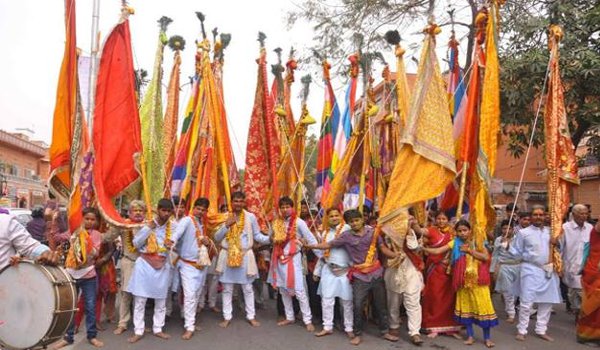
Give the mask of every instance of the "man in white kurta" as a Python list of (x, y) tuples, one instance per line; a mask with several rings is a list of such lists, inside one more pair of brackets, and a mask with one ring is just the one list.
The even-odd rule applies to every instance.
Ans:
[[(341, 248), (333, 248), (325, 251), (322, 258), (318, 260), (314, 275), (320, 277), (320, 281), (317, 292), (321, 297), (321, 303), (323, 319), (323, 330), (315, 334), (318, 337), (329, 335), (333, 333), (335, 299), (340, 298), (343, 312), (344, 330), (349, 336), (353, 331), (353, 306), (352, 287), (347, 277), (347, 273), (350, 266), (350, 259), (345, 249)], [(321, 237), (322, 241), (330, 242), (336, 238), (342, 233), (350, 229), (350, 226), (341, 223), (341, 214), (337, 208), (327, 210), (327, 219), (330, 226), (328, 230), (324, 231)]]
[(170, 249), (173, 244), (170, 236), (176, 229), (176, 224), (169, 219), (173, 208), (172, 202), (167, 199), (160, 199), (158, 205), (158, 216), (147, 223), (133, 238), (133, 244), (140, 253), (140, 257), (136, 260), (132, 275), (126, 290), (134, 296), (134, 313), (133, 317), (134, 329), (134, 336), (127, 340), (131, 343), (136, 342), (142, 338), (145, 330), (145, 322), (144, 318), (146, 302), (148, 298), (154, 299), (153, 332), (155, 336), (166, 339), (171, 337), (162, 331), (164, 325), (166, 312), (166, 299), (170, 281), (171, 266), (168, 258)]
[[(123, 333), (127, 330), (129, 322), (131, 318), (131, 305), (134, 297), (126, 289), (132, 274), (135, 262), (139, 256), (133, 244), (133, 238), (139, 230), (139, 228), (122, 228), (112, 227), (105, 239), (109, 241), (113, 241), (120, 237), (122, 246), (122, 258), (120, 261), (121, 285), (120, 289), (119, 316), (118, 326), (113, 333), (119, 335)], [(130, 223), (143, 223), (146, 207), (144, 202), (139, 200), (134, 200), (130, 203), (128, 213)]]
[(563, 224), (563, 233), (559, 240), (563, 262), (563, 282), (568, 288), (568, 296), (573, 312), (577, 315), (581, 306), (582, 290), (581, 281), (581, 277), (586, 251), (589, 251), (589, 246), (590, 234), (593, 226), (587, 222), (589, 211), (585, 205), (581, 204), (575, 204), (572, 210), (573, 220)]
[[(255, 216), (243, 209), (245, 205), (245, 193), (235, 191), (232, 195), (232, 212), (226, 222), (215, 232), (215, 240), (220, 242), (221, 248), (217, 262), (216, 272), (220, 274), (220, 281), (223, 287), (222, 295), (224, 320), (220, 323), (220, 327), (226, 327), (231, 323), (233, 309), (232, 302), (234, 285), (239, 284), (243, 292), (246, 315), (248, 322), (255, 327), (260, 325), (255, 316), (255, 309), (254, 292), (252, 283), (258, 276), (258, 270), (253, 250), (254, 242), (261, 244), (269, 244), (269, 236), (262, 234)], [(235, 246), (241, 249), (241, 266), (235, 266), (233, 261), (229, 261), (229, 251)], [(238, 230), (240, 236), (234, 237), (234, 230)], [(240, 240), (234, 243), (235, 238)]]
[(58, 255), (50, 250), (47, 246), (34, 239), (24, 226), (18, 222), (16, 216), (12, 215), (0, 208), (0, 270), (8, 266), (12, 258), (18, 254), (31, 259), (41, 259), (43, 261), (52, 261), (52, 265), (56, 265)]
[(552, 304), (561, 303), (559, 280), (558, 276), (550, 262), (550, 228), (544, 226), (544, 208), (540, 206), (534, 206), (532, 212), (532, 225), (518, 232), (510, 248), (510, 253), (522, 261), (520, 277), (515, 286), (515, 296), (520, 296), (519, 321), (517, 327), (517, 340), (524, 340), (526, 335), (533, 304), (538, 304), (537, 319), (535, 329), (536, 335), (545, 340), (552, 341), (551, 337), (546, 334), (547, 328), (551, 313)]
[(420, 296), (424, 286), (422, 273), (415, 267), (416, 262), (421, 270), (424, 264), (421, 257), (417, 255), (418, 242), (414, 231), (409, 229), (407, 234), (397, 245), (387, 234), (385, 237), (385, 243), (392, 251), (399, 254), (398, 258), (388, 259), (384, 277), (387, 293), (387, 302), (390, 318), (390, 334), (399, 335), (400, 322), (400, 307), (402, 302), (406, 311), (408, 322), (408, 331), (412, 343), (419, 346), (423, 341), (420, 336), (420, 332), (422, 319), (422, 311), (420, 301)]
[(191, 216), (183, 217), (179, 222), (173, 236), (176, 251), (178, 255), (177, 261), (175, 267), (177, 277), (181, 284), (183, 291), (183, 304), (184, 326), (185, 330), (181, 339), (188, 340), (192, 337), (195, 330), (196, 313), (199, 296), (205, 282), (207, 266), (205, 265), (211, 260), (202, 261), (201, 257), (208, 258), (207, 254), (209, 249), (214, 246), (207, 236), (202, 220), (209, 206), (209, 201), (205, 198), (200, 198), (195, 201)]
[[(286, 238), (280, 243), (274, 242), (274, 246), (271, 261), (271, 267), (269, 273), (268, 282), (281, 293), (285, 311), (285, 320), (278, 322), (280, 326), (291, 324), (295, 321), (295, 317), (293, 307), (292, 297), (295, 295), (299, 303), (303, 321), (308, 331), (313, 333), (312, 315), (309, 304), (304, 277), (302, 259), (302, 248), (299, 242), (300, 240), (305, 241), (310, 245), (316, 245), (317, 241), (303, 220), (293, 215), (293, 201), (288, 197), (282, 197), (279, 201), (279, 207), (280, 213), (283, 219), (282, 228)], [(321, 257), (322, 251), (314, 250), (316, 256)], [(291, 239), (292, 231), (295, 225), (295, 239)], [(272, 234), (277, 235), (277, 231)]]

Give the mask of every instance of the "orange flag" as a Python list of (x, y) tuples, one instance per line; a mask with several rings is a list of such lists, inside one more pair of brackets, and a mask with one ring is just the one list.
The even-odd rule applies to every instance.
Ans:
[[(574, 149), (569, 132), (564, 103), (564, 92), (559, 70), (559, 43), (563, 36), (562, 29), (556, 25), (551, 25), (549, 32), (549, 45), (551, 58), (550, 62), (548, 94), (545, 107), (544, 119), (545, 135), (545, 150), (548, 173), (547, 178), (549, 201), (549, 211), (551, 219), (551, 232), (553, 237), (558, 237), (562, 232), (562, 219), (568, 210), (570, 200), (569, 195), (569, 186), (574, 184), (579, 185), (578, 170)], [(553, 251), (553, 261), (557, 272), (561, 271), (561, 261), (559, 253), (555, 247)]]
[(93, 148), (95, 156), (94, 174), (94, 186), (99, 208), (107, 220), (114, 225), (127, 226), (126, 220), (122, 218), (112, 202), (112, 198), (118, 195), (139, 178), (138, 170), (139, 165), (135, 158), (140, 154), (142, 148), (141, 144), (140, 123), (134, 78), (134, 70), (128, 18), (130, 10), (125, 8), (120, 22), (112, 31), (107, 38), (103, 48), (99, 66), (96, 93), (96, 103), (94, 117), (93, 140)]
[(53, 123), (53, 132), (50, 150), (50, 167), (49, 188), (61, 201), (69, 203), (69, 227), (74, 230), (81, 222), (81, 192), (78, 187), (79, 175), (82, 159), (82, 152), (88, 149), (88, 139), (83, 110), (78, 88), (77, 54), (76, 41), (76, 17), (75, 0), (65, 0), (65, 17), (66, 39), (63, 60), (59, 77)]

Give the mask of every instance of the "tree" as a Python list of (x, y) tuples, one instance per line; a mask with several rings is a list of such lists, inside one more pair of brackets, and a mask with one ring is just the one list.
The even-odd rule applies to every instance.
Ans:
[[(598, 138), (596, 128), (600, 123), (600, 3), (585, 0), (563, 1), (554, 1), (545, 2), (546, 6), (534, 7), (532, 11), (525, 8), (515, 8), (507, 3), (511, 31), (506, 34), (501, 55), (502, 119), (503, 131), (508, 137), (508, 150), (516, 157), (520, 157), (527, 147), (532, 130), (534, 118), (543, 104), (542, 93), (549, 57), (546, 32), (549, 25), (555, 23), (563, 26), (564, 36), (561, 46), (560, 65), (565, 92), (565, 103), (573, 145), (577, 147), (585, 136), (590, 136), (588, 143), (590, 152), (599, 155), (597, 144)], [(536, 147), (543, 143), (543, 120), (539, 118), (533, 144)]]
[[(535, 101), (539, 100), (548, 61), (546, 31), (551, 21), (564, 26), (565, 36), (561, 53), (561, 67), (566, 90), (565, 101), (572, 124), (570, 129), (574, 145), (578, 145), (584, 136), (590, 136), (588, 142), (591, 150), (599, 150), (600, 139), (594, 126), (600, 123), (600, 34), (600, 4), (587, 0), (510, 0), (501, 7), (500, 49), (502, 102), (502, 118), (503, 132), (509, 137), (509, 149), (515, 158), (521, 156), (528, 144), (533, 118), (537, 111)], [(363, 33), (366, 51), (374, 51), (385, 47), (383, 35), (387, 29), (397, 29), (402, 33), (413, 33), (416, 20), (424, 21), (431, 14), (435, 15), (440, 26), (446, 27), (454, 24), (459, 38), (464, 33), (467, 59), (466, 67), (470, 67), (473, 44), (473, 19), (482, 1), (470, 0), (449, 0), (445, 2), (430, 0), (342, 0), (333, 3), (320, 0), (303, 0), (298, 5), (299, 10), (288, 13), (288, 23), (292, 25), (301, 18), (314, 24), (314, 40), (317, 44), (313, 49), (328, 57), (341, 70), (347, 56), (355, 50), (352, 44), (353, 33)], [(539, 122), (534, 145), (538, 147), (543, 141), (542, 126)]]

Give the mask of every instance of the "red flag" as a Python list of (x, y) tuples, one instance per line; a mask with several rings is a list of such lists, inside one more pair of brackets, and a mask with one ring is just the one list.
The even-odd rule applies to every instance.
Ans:
[(120, 216), (111, 199), (119, 194), (140, 177), (137, 168), (136, 156), (141, 152), (140, 124), (135, 86), (133, 61), (128, 20), (124, 18), (113, 30), (107, 38), (102, 51), (99, 67), (96, 91), (96, 101), (92, 142), (95, 155), (94, 176), (95, 189), (99, 207), (106, 219), (113, 224), (125, 225), (125, 220)]
[(274, 122), (273, 109), (273, 101), (268, 91), (266, 65), (266, 50), (262, 47), (259, 60), (258, 79), (256, 89), (255, 100), (251, 118), (247, 144), (244, 189), (246, 193), (248, 210), (256, 214), (264, 229), (264, 218), (271, 219), (279, 197), (278, 188), (275, 182), (279, 165), (279, 153), (280, 149)]

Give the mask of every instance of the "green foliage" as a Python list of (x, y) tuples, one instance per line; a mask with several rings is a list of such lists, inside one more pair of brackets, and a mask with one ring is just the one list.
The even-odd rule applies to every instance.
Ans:
[[(500, 57), (501, 61), (502, 115), (503, 132), (508, 136), (508, 150), (516, 157), (521, 156), (527, 147), (534, 119), (539, 109), (542, 114), (544, 109), (539, 104), (549, 58), (546, 31), (551, 22), (563, 26), (564, 35), (560, 50), (560, 67), (565, 93), (565, 104), (573, 142), (576, 147), (584, 137), (590, 136), (594, 126), (600, 124), (600, 9), (599, 3), (583, 0), (573, 1), (552, 1), (529, 7), (520, 7), (508, 2), (506, 6), (503, 27), (511, 29), (503, 36)], [(543, 143), (543, 119), (540, 115), (537, 126), (533, 144), (537, 147)], [(590, 147), (590, 152), (596, 152), (597, 147)]]

